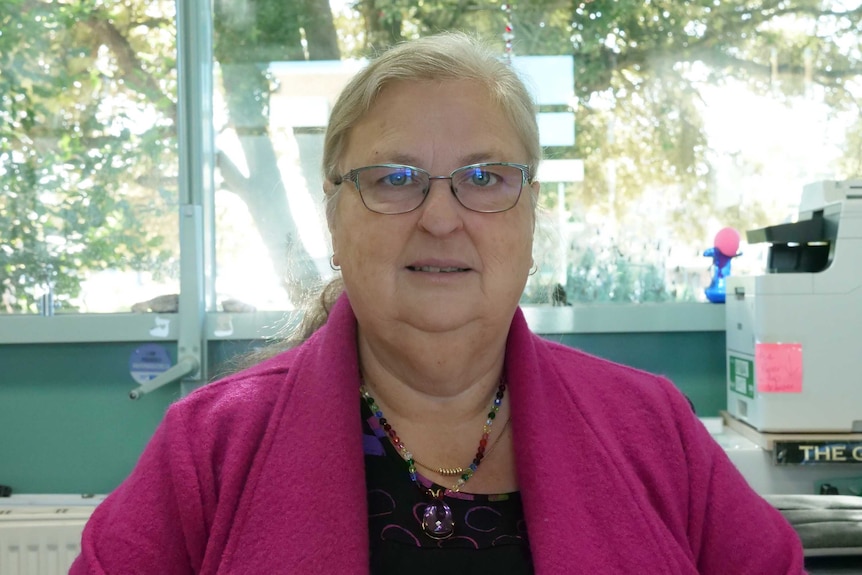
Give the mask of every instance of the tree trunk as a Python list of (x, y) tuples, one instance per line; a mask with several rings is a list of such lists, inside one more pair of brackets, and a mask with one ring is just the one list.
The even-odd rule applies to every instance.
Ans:
[(304, 12), (302, 20), (307, 42), (308, 56), (309, 60), (340, 60), (340, 51), (338, 45), (336, 32), (328, 0), (303, 0), (302, 4)]
[[(298, 305), (305, 290), (321, 281), (317, 268), (299, 236), (297, 221), (306, 215), (292, 213), (287, 194), (292, 192), (287, 188), (278, 167), (278, 159), (269, 130), (269, 114), (271, 83), (266, 67), (271, 61), (305, 58), (300, 42), (299, 25), (305, 29), (308, 54), (311, 59), (338, 59), (339, 55), (336, 32), (327, 0), (304, 0), (295, 4), (276, 0), (253, 0), (244, 14), (228, 14), (216, 8), (216, 31), (223, 31), (222, 38), (216, 38), (216, 56), (221, 65), (224, 88), (230, 121), (238, 135), (249, 171), (248, 177), (239, 174), (228, 158), (220, 154), (219, 163), (226, 186), (245, 202), (269, 254), (275, 271), (285, 287), (292, 302)], [(320, 185), (319, 160), (313, 168), (309, 152), (317, 158), (318, 152), (299, 144), (301, 165), (311, 193)]]

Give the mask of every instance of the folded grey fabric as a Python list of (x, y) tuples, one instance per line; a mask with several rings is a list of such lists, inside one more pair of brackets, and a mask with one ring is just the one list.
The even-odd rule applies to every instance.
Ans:
[(848, 549), (857, 548), (862, 550), (862, 497), (847, 495), (767, 495), (763, 497), (781, 512), (799, 534), (805, 549)]

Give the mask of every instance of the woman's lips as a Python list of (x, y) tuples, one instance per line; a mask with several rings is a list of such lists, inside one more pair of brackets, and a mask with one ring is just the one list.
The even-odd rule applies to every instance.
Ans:
[(433, 266), (429, 265), (415, 266), (407, 266), (407, 268), (412, 271), (416, 271), (436, 273), (444, 273), (461, 272), (470, 271), (470, 268), (451, 266)]

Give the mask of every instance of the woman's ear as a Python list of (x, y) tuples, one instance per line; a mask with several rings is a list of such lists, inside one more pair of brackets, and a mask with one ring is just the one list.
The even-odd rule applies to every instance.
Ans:
[(535, 234), (536, 224), (536, 219), (537, 221), (539, 206), (538, 208), (539, 194), (541, 186), (539, 182), (534, 180), (530, 185), (531, 203), (533, 207), (532, 214), (533, 212), (533, 228), (532, 230)]
[(334, 230), (334, 226), (330, 223), (330, 240), (332, 251), (332, 255), (330, 259), (330, 263), (333, 268), (340, 266), (339, 259), (339, 244), (338, 240), (337, 235)]
[(330, 264), (334, 267), (338, 266), (338, 255), (339, 251), (338, 246), (338, 235), (336, 232), (336, 215), (338, 198), (336, 194), (335, 185), (328, 181), (324, 181), (324, 193), (326, 198), (325, 205), (325, 213), (328, 230), (330, 234), (330, 242), (333, 254), (330, 260)]
[(325, 201), (324, 202), (325, 214), (327, 225), (330, 235), (334, 235), (336, 215), (338, 199), (337, 187), (330, 180), (324, 180), (323, 189)]

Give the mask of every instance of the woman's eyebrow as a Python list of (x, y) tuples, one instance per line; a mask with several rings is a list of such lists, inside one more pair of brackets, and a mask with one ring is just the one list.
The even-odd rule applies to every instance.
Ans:
[(477, 152), (462, 158), (462, 164), (463, 166), (494, 160), (499, 160), (502, 156), (500, 153), (491, 151), (486, 151), (482, 152)]
[[(491, 151), (483, 151), (481, 152), (475, 152), (461, 158), (459, 162), (459, 167), (494, 160), (500, 160), (501, 154)], [(385, 162), (379, 163), (391, 163), (407, 165), (416, 167), (420, 167), (421, 161), (415, 156), (408, 154), (397, 152), (390, 155), (385, 153), (376, 155), (383, 158), (390, 158)]]
[(390, 156), (386, 155), (383, 157), (391, 157), (392, 159), (391, 163), (403, 164), (412, 166), (419, 167), (420, 161), (417, 157), (408, 154), (400, 153), (395, 153)]

